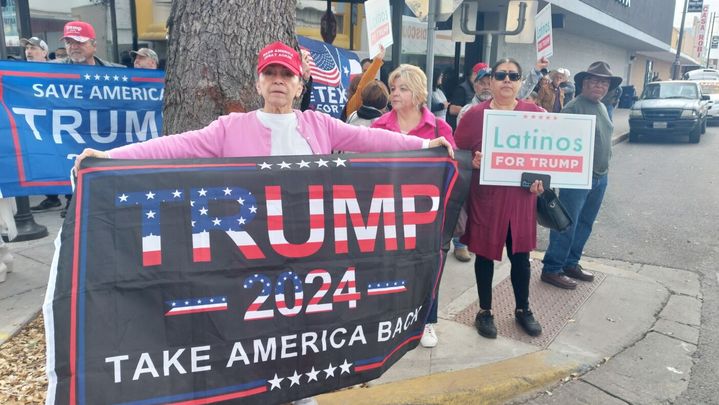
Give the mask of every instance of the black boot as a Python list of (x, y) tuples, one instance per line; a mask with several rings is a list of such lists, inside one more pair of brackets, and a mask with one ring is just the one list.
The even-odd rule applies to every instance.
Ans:
[(542, 333), (542, 329), (540, 324), (536, 320), (533, 315), (532, 311), (528, 309), (522, 310), (515, 310), (515, 319), (526, 333), (531, 336), (537, 336)]
[(475, 322), (475, 326), (477, 330), (480, 335), (487, 338), (494, 339), (497, 337), (497, 330), (495, 325), (493, 316), (489, 310), (482, 310), (476, 315)]

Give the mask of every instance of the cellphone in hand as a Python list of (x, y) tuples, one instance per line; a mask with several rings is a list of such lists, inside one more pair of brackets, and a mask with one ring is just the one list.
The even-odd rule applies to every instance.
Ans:
[(521, 187), (529, 190), (531, 186), (535, 180), (541, 180), (543, 185), (543, 189), (550, 189), (551, 176), (546, 174), (535, 173), (529, 172), (523, 172), (521, 175)]

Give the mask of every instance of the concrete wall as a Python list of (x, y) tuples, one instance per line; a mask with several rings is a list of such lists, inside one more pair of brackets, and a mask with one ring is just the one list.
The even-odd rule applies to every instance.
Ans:
[(666, 43), (670, 42), (676, 0), (632, 0), (630, 6), (625, 6), (620, 2), (616, 0), (581, 0), (581, 1), (650, 35)]
[[(587, 38), (571, 34), (559, 29), (554, 31), (554, 55), (550, 60), (550, 69), (562, 67), (569, 69), (572, 75), (580, 71), (586, 70), (591, 63), (600, 59), (610, 64), (613, 73), (626, 79), (628, 73), (629, 59), (629, 52), (625, 49), (609, 44), (597, 42)], [(506, 44), (503, 38), (498, 41), (497, 58), (510, 57), (517, 59), (525, 71), (534, 66), (536, 59), (535, 44)]]

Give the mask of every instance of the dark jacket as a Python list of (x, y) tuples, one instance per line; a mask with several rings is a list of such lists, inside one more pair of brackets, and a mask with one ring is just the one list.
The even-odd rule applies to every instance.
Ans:
[[(115, 67), (126, 68), (125, 65), (115, 63), (104, 60), (96, 56), (93, 56), (95, 63), (95, 65), (100, 66)], [(78, 64), (74, 62), (68, 57), (61, 59), (56, 59), (49, 62), (51, 63), (74, 64)]]

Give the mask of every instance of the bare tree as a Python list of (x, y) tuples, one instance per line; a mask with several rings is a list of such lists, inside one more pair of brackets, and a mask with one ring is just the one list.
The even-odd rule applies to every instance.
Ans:
[(255, 88), (257, 54), (262, 47), (277, 40), (296, 47), (295, 27), (296, 0), (173, 0), (171, 14), (168, 20), (169, 36), (163, 119), (164, 134), (171, 134), (204, 127), (219, 116), (230, 112), (254, 110), (260, 106), (260, 99)]

